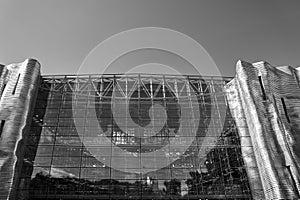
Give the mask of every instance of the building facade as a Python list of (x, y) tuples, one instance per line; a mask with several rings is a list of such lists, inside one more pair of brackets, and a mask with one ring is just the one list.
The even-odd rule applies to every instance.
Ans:
[(36, 60), (28, 59), (22, 63), (1, 66), (0, 87), (1, 91), (0, 110), (0, 182), (4, 184), (0, 188), (0, 199), (298, 199), (300, 187), (300, 152), (299, 148), (300, 74), (298, 70), (291, 67), (273, 67), (267, 63), (263, 62), (253, 64), (240, 61), (237, 64), (237, 72), (235, 78), (138, 74), (74, 75), (40, 76), (40, 65)]
[(300, 105), (299, 70), (286, 66), (276, 68), (265, 62), (260, 62), (252, 64), (241, 61), (238, 61), (236, 71), (236, 76), (231, 82), (226, 85), (227, 97), (234, 103), (230, 103), (231, 111), (238, 124), (240, 136), (250, 136), (251, 140), (247, 141), (253, 146), (253, 150), (245, 150), (244, 155), (252, 154), (255, 156), (250, 158), (244, 157), (245, 164), (250, 166), (248, 168), (248, 174), (255, 179), (259, 177), (261, 184), (253, 180), (253, 188), (257, 187), (262, 188), (266, 199), (299, 199), (300, 184), (299, 173), (299, 160), (300, 153), (299, 149), (300, 139), (299, 118)]

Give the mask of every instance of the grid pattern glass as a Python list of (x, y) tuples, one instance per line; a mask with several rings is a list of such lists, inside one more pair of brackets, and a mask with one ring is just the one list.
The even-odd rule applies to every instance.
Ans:
[[(237, 129), (228, 107), (225, 93), (223, 88), (229, 79), (217, 77), (175, 76), (149, 75), (131, 74), (133, 75), (47, 76), (43, 77), (38, 94), (26, 147), (19, 188), (19, 194), (34, 199), (192, 199), (251, 199), (251, 194), (241, 152), (240, 140)], [(166, 151), (170, 160), (167, 165), (162, 167), (156, 163), (166, 162), (166, 157), (150, 153), (158, 151)], [(114, 150), (113, 146), (117, 146), (128, 153), (132, 157), (125, 157)], [(170, 152), (170, 142), (174, 137), (178, 151), (174, 147)], [(108, 139), (110, 144), (99, 142), (99, 135)], [(179, 153), (188, 140), (192, 141), (183, 153)], [(205, 137), (212, 137), (209, 143), (203, 141)], [(119, 167), (112, 167), (112, 163), (119, 161)], [(135, 126), (130, 125), (128, 117), (134, 122)], [(191, 101), (191, 95), (195, 96), (197, 101)], [(180, 130), (184, 134), (177, 134)], [(143, 162), (143, 159), (152, 163)], [(100, 151), (100, 155), (95, 154)]]

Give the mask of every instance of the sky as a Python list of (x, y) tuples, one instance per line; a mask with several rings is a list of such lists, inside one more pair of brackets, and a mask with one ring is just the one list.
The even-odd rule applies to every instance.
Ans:
[[(199, 0), (87, 0), (48, 0), (43, 1), (37, 0), (18, 1), (14, 0), (0, 0), (0, 63), (5, 64), (20, 62), (28, 58), (35, 58), (42, 64), (42, 74), (76, 74), (88, 54), (100, 43), (115, 34), (131, 29), (145, 27), (160, 27), (180, 32), (194, 39), (205, 49), (217, 66), (223, 76), (233, 76), (235, 72), (235, 63), (240, 59), (250, 62), (265, 60), (274, 66), (285, 65), (300, 66), (300, 11), (300, 1), (296, 0), (283, 1), (273, 0), (255, 0), (251, 1), (241, 0), (209, 0), (205, 1)], [(207, 69), (205, 75), (214, 75)], [(193, 73), (187, 69), (186, 73)], [(80, 73), (85, 73), (84, 68)]]

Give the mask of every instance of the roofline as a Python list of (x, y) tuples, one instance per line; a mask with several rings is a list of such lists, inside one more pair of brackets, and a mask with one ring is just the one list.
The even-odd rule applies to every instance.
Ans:
[(107, 77), (129, 76), (137, 76), (150, 77), (154, 76), (159, 77), (178, 77), (197, 78), (206, 78), (215, 79), (213, 78), (220, 79), (233, 79), (234, 77), (233, 75), (232, 77), (226, 76), (206, 76), (191, 74), (178, 75), (176, 74), (163, 74), (145, 73), (109, 73), (105, 74), (54, 74), (42, 75), (40, 76), (44, 78), (59, 77), (82, 77)]

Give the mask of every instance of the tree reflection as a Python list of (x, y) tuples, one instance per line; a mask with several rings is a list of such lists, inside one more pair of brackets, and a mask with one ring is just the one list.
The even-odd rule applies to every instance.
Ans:
[(169, 195), (181, 195), (181, 184), (178, 180), (174, 179), (169, 180), (171, 181), (165, 181), (164, 184), (166, 187), (166, 194)]
[(141, 194), (144, 196), (151, 196), (174, 195), (180, 195), (180, 183), (176, 180), (165, 181), (164, 183), (167, 189), (160, 190), (155, 186), (156, 182), (154, 181), (150, 184), (143, 180), (138, 180), (132, 183), (124, 181), (124, 182), (112, 179), (103, 179), (99, 181), (90, 181), (85, 179), (81, 179), (73, 177), (63, 177), (59, 178), (55, 177), (52, 177), (44, 172), (38, 172), (35, 176), (30, 183), (30, 196), (34, 197), (34, 196), (43, 194), (46, 195), (54, 195), (58, 194), (73, 195), (99, 195), (120, 196), (124, 197), (131, 196), (140, 196)]
[(243, 167), (243, 162), (240, 149), (238, 145), (240, 141), (236, 134), (235, 129), (231, 128), (222, 133), (221, 137), (219, 139), (216, 147), (210, 150), (206, 156), (206, 160), (204, 163), (208, 172), (203, 172), (195, 171), (189, 172), (191, 178), (186, 181), (188, 188), (188, 193), (192, 195), (239, 195), (241, 194), (250, 196), (250, 192), (247, 178), (245, 169)]

